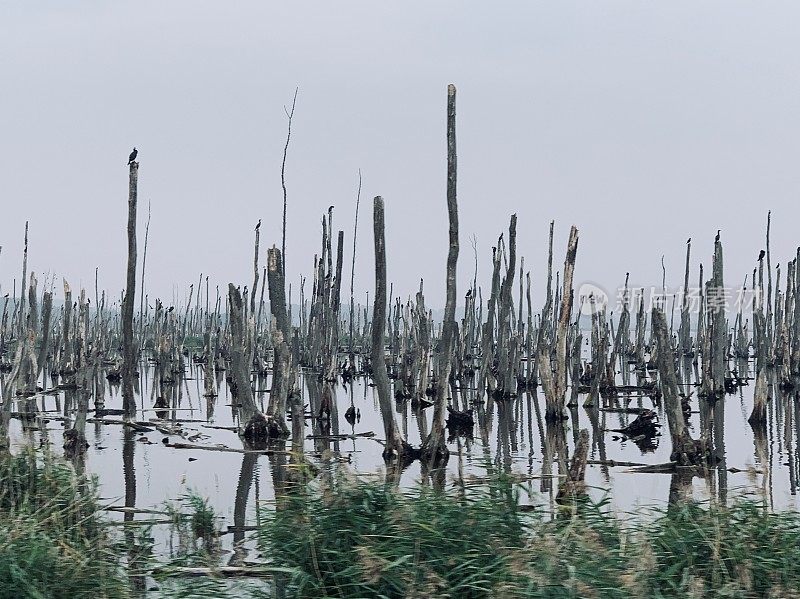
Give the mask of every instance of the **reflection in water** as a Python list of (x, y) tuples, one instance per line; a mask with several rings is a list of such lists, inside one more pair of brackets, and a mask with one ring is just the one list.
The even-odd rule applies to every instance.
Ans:
[(232, 566), (241, 565), (247, 556), (247, 551), (244, 543), (246, 536), (246, 526), (247, 504), (258, 459), (258, 453), (245, 453), (242, 457), (242, 463), (236, 490), (234, 505), (233, 553), (228, 564)]
[[(381, 455), (382, 427), (374, 390), (366, 379), (356, 376), (345, 387), (302, 372), (297, 394), (288, 403), (292, 422), (290, 439), (271, 447), (267, 457), (272, 479), (261, 491), (280, 505), (295, 484), (313, 479), (325, 494), (336, 485), (336, 471), (343, 467), (358, 474), (382, 473), (389, 484), (407, 486), (423, 480), (438, 488), (447, 488), (449, 476), (463, 493), (468, 492), (470, 481), (504, 472), (527, 482), (525, 502), (553, 505), (560, 480), (565, 475), (578, 430), (586, 427), (590, 434), (587, 486), (594, 499), (609, 496), (614, 506), (626, 509), (642, 503), (668, 503), (684, 496), (730, 503), (730, 497), (757, 490), (778, 508), (794, 505), (798, 483), (799, 417), (794, 394), (777, 388), (777, 376), (768, 377), (769, 397), (766, 423), (752, 429), (746, 420), (752, 406), (752, 386), (744, 386), (714, 402), (698, 399), (695, 394), (696, 372), (694, 364), (681, 368), (682, 391), (691, 399), (687, 419), (695, 436), (705, 435), (716, 457), (702, 484), (692, 485), (692, 473), (636, 473), (629, 464), (662, 464), (669, 461), (669, 443), (663, 438), (652, 453), (643, 453), (635, 443), (608, 431), (626, 426), (636, 418), (636, 408), (652, 409), (665, 426), (664, 408), (656, 397), (635, 391), (589, 400), (581, 392), (566, 421), (545, 421), (540, 391), (526, 389), (515, 398), (478, 400), (470, 387), (452, 390), (460, 408), (474, 409), (475, 423), (474, 439), (454, 434), (447, 438), (452, 457), (444, 470), (427, 473), (417, 461), (404, 471), (397, 467), (386, 470)], [(237, 410), (222, 372), (216, 371), (211, 386), (219, 396), (205, 395), (204, 366), (188, 357), (185, 373), (170, 373), (143, 361), (141, 367), (140, 420), (150, 420), (162, 430), (137, 433), (133, 427), (99, 423), (99, 419), (114, 420), (122, 404), (118, 385), (107, 384), (103, 368), (91, 373), (92, 396), (82, 397), (73, 389), (4, 402), (2, 414), (10, 419), (9, 434), (14, 443), (59, 442), (62, 422), (65, 430), (80, 428), (82, 416), (91, 424), (91, 445), (75, 466), (99, 476), (103, 498), (123, 498), (126, 507), (158, 508), (163, 501), (176, 499), (189, 487), (212, 499), (217, 513), (232, 513), (233, 521), (230, 563), (239, 563), (247, 557), (246, 530), (255, 511), (252, 498), (258, 454), (176, 450), (166, 446), (161, 440), (208, 446), (223, 445), (237, 450), (243, 447), (236, 432)], [(417, 448), (430, 430), (431, 410), (408, 398), (394, 403), (410, 443)], [(258, 400), (266, 401), (271, 377), (257, 376), (253, 380)], [(333, 399), (329, 419), (316, 418), (325, 392)], [(640, 385), (651, 380), (652, 374), (631, 369)], [(159, 396), (167, 403), (156, 412), (152, 407)], [(126, 543), (134, 547), (134, 535), (125, 530)], [(121, 516), (126, 523), (135, 520), (133, 511)], [(736, 367), (741, 376), (748, 371), (746, 365)], [(86, 406), (91, 398), (98, 415)]]
[[(122, 451), (125, 492), (125, 507), (130, 509), (126, 510), (123, 516), (124, 522), (133, 523), (136, 505), (136, 477), (134, 461), (136, 441), (134, 428), (126, 425), (123, 429), (123, 446)], [(137, 563), (140, 549), (137, 545), (133, 527), (127, 525), (124, 530), (125, 543), (128, 549), (128, 555), (129, 563), (133, 564)], [(145, 581), (144, 574), (138, 572), (136, 567), (128, 569), (131, 588), (136, 592), (142, 592), (145, 588)]]

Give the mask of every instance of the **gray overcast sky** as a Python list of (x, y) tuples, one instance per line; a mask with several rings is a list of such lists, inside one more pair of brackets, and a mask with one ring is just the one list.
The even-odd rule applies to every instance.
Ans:
[(140, 149), (140, 258), (148, 199), (152, 202), (147, 290), (170, 301), (176, 285), (181, 297), (202, 271), (220, 286), (230, 281), (251, 285), (253, 226), (262, 218), (262, 248), (280, 241), (281, 196), (280, 165), (286, 129), (283, 107), (300, 87), (288, 162), (288, 272), (296, 289), (299, 272), (309, 275), (319, 244), (319, 218), (331, 203), (350, 248), (358, 168), (363, 171), (356, 291), (372, 289), (372, 196), (386, 198), (389, 276), (404, 297), (425, 278), (429, 305), (442, 304), (447, 243), (445, 133), (446, 84), (458, 86), (459, 203), (462, 247), (459, 296), (472, 272), (471, 234), (477, 235), (484, 282), (490, 269), (490, 248), (514, 211), (519, 215), (519, 249), (541, 290), (549, 220), (557, 220), (556, 261), (560, 269), (570, 223), (581, 229), (576, 282), (590, 280), (612, 288), (630, 271), (633, 285), (660, 284), (663, 253), (671, 282), (681, 284), (686, 237), (695, 240), (693, 261), (709, 264), (715, 230), (723, 229), (727, 280), (738, 283), (752, 268), (762, 243), (767, 209), (773, 209), (773, 264), (792, 258), (797, 244), (800, 125), (800, 5), (795, 2), (436, 2), (324, 2), (74, 1), (9, 2), (0, 0), (0, 191), (2, 195), (0, 278), (6, 291), (20, 274), (24, 220), (31, 220), (30, 267), (93, 288), (95, 266), (100, 268), (100, 286), (119, 294), (124, 282), (127, 156), (133, 144)]

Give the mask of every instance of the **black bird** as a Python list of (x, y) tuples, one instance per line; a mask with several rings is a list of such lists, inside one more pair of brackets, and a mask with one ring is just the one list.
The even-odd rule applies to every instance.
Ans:
[(135, 146), (129, 156), (128, 166), (129, 165), (133, 162), (134, 162), (138, 154), (138, 151)]
[(765, 254), (765, 250), (762, 249), (759, 254), (758, 260), (759, 262), (764, 258)]
[(720, 241), (720, 234), (721, 230), (718, 230), (715, 239), (715, 243)]
[(258, 231), (261, 225), (261, 220), (260, 218), (255, 228), (256, 231)]

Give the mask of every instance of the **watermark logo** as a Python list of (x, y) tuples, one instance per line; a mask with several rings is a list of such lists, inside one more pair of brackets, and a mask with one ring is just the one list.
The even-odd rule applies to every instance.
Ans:
[(593, 283), (585, 282), (579, 286), (577, 295), (581, 314), (591, 315), (599, 312), (608, 306), (609, 298), (605, 290)]
[(620, 312), (626, 305), (630, 311), (635, 311), (642, 307), (648, 312), (656, 305), (663, 310), (673, 309), (679, 312), (684, 310), (695, 315), (702, 310), (709, 312), (750, 311), (760, 307), (765, 308), (763, 295), (757, 289), (749, 289), (743, 286), (735, 287), (724, 287), (707, 284), (703, 287), (690, 287), (664, 288), (659, 286), (618, 288), (613, 291), (613, 295), (595, 283), (585, 282), (580, 285), (576, 297), (576, 303), (582, 314), (589, 315), (596, 314), (605, 309), (612, 312)]

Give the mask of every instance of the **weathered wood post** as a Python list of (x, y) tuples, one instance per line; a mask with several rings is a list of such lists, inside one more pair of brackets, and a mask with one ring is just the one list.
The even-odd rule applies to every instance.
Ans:
[(457, 265), (459, 250), (457, 192), (456, 114), (456, 88), (451, 83), (448, 87), (447, 115), (447, 201), (449, 224), (449, 247), (446, 265), (446, 300), (442, 334), (442, 352), (439, 360), (436, 393), (432, 426), (430, 433), (423, 444), (422, 453), (432, 468), (446, 461), (449, 455), (444, 436), (444, 424), (454, 343), (458, 330), (455, 318), (457, 286)]
[(134, 337), (133, 326), (137, 256), (136, 235), (136, 224), (139, 162), (130, 161), (129, 173), (128, 226), (127, 224), (128, 246), (127, 279), (122, 311), (123, 354), (122, 383), (123, 409), (126, 417), (130, 418), (135, 414), (136, 408), (134, 393), (134, 377), (137, 371), (138, 353)]

